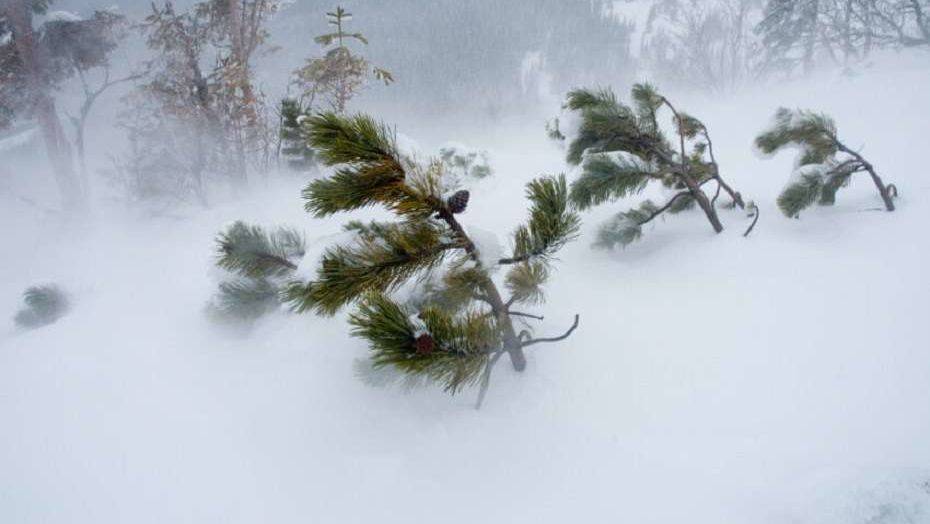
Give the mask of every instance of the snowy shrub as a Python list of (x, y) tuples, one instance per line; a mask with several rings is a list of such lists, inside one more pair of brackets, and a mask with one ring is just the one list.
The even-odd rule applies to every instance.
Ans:
[(487, 152), (472, 149), (459, 144), (450, 144), (441, 148), (439, 152), (439, 157), (448, 176), (452, 176), (461, 179), (465, 179), (469, 178), (478, 179), (489, 177), (492, 173)]
[(38, 328), (55, 322), (67, 312), (70, 306), (66, 294), (57, 286), (53, 284), (28, 287), (23, 295), (25, 306), (14, 316), (14, 321), (17, 326), (28, 329)]

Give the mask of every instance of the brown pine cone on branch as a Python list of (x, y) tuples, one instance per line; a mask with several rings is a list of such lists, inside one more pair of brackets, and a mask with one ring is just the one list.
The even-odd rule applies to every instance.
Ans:
[(418, 336), (415, 340), (416, 354), (419, 355), (430, 355), (434, 351), (435, 345), (434, 340), (429, 333), (425, 333)]
[(447, 199), (447, 205), (450, 212), (457, 214), (464, 212), (466, 210), (470, 197), (469, 191), (465, 190), (459, 190)]

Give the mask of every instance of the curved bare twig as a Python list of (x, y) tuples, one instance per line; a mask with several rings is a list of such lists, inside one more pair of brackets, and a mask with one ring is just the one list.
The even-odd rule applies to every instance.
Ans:
[(549, 343), (561, 341), (567, 339), (577, 328), (579, 326), (580, 316), (576, 314), (572, 325), (563, 335), (556, 337), (549, 338), (531, 339), (521, 344), (523, 348), (542, 343)]

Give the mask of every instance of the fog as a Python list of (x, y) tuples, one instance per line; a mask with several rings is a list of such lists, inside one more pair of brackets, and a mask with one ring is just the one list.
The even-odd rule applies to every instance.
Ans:
[[(592, 522), (858, 524), (930, 524), (930, 356), (921, 325), (928, 316), (930, 191), (922, 146), (930, 132), (930, 29), (927, 2), (834, 2), (739, 0), (345, 1), (342, 19), (329, 2), (241, 0), (244, 25), (231, 24), (226, 0), (164, 4), (57, 0), (32, 14), (34, 69), (22, 45), (21, 0), (0, 0), (0, 423), (0, 523), (214, 522)], [(399, 361), (378, 369), (387, 343), (358, 327), (374, 291), (402, 305), (410, 360), (469, 355), (471, 330), (458, 335), (462, 350), (447, 349), (436, 317), (474, 323), (499, 312), (487, 290), (500, 288), (510, 320), (494, 319), (499, 345), (483, 352), (482, 371), (450, 394), (446, 376)], [(328, 162), (322, 113), (337, 122), (361, 113), (383, 123), (407, 196), (372, 193), (364, 204), (325, 214), (327, 180), (370, 176), (363, 161)], [(331, 315), (321, 311), (330, 288), (352, 287), (353, 272), (327, 281), (343, 247), (371, 266), (433, 245), (463, 252), (368, 286)], [(782, 106), (828, 115), (843, 146), (813, 163), (821, 143), (797, 141), (766, 155), (759, 137)], [(530, 254), (521, 251), (556, 221), (533, 188), (564, 173), (568, 185), (560, 218), (578, 216), (579, 226)], [(589, 206), (577, 194), (597, 158), (640, 167), (642, 179), (603, 178), (604, 198)], [(460, 268), (478, 272), (482, 287), (440, 313), (441, 289)], [(277, 266), (236, 258), (236, 221), (262, 228), (247, 248), (274, 252)], [(582, 88), (620, 104), (589, 113), (565, 103)], [(404, 208), (435, 172), (442, 176), (425, 213)], [(573, 162), (572, 151), (605, 113), (612, 121)], [(544, 272), (544, 298), (519, 296), (532, 271)], [(820, 184), (795, 213), (791, 193), (806, 182)], [(517, 370), (506, 329), (525, 347), (526, 370)], [(656, 86), (656, 106), (640, 105), (639, 82)], [(403, 227), (459, 225), (434, 236)], [(640, 142), (616, 144), (631, 120)], [(641, 153), (650, 136), (659, 136), (660, 154)], [(528, 273), (515, 273), (506, 260), (522, 256)], [(691, 205), (666, 212), (683, 192)], [(712, 213), (723, 225), (719, 234), (707, 223)], [(300, 237), (291, 247), (278, 226)], [(835, 179), (835, 203), (823, 201)], [(343, 28), (330, 42), (313, 39)], [(795, 112), (787, 124), (810, 122)], [(253, 294), (229, 293), (231, 283)]]

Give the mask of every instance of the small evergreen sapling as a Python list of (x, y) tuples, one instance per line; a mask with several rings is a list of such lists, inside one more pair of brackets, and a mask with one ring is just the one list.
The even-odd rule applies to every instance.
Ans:
[(279, 137), (282, 153), (290, 168), (297, 171), (307, 171), (315, 165), (314, 153), (307, 143), (307, 138), (301, 123), (311, 115), (310, 108), (302, 104), (299, 100), (292, 98), (286, 98), (281, 101), (280, 108), (280, 124)]
[[(636, 84), (632, 90), (633, 107), (624, 105), (610, 89), (597, 90), (581, 89), (569, 92), (565, 108), (580, 114), (580, 124), (576, 134), (570, 138), (567, 160), (571, 165), (582, 165), (582, 174), (571, 186), (570, 200), (580, 209), (586, 209), (610, 201), (640, 193), (654, 180), (677, 192), (662, 205), (647, 199), (634, 209), (620, 213), (600, 230), (598, 245), (605, 247), (626, 245), (640, 238), (643, 226), (667, 212), (674, 214), (698, 206), (704, 213), (715, 232), (724, 231), (715, 206), (723, 191), (731, 198), (731, 205), (757, 212), (754, 205), (745, 203), (740, 193), (733, 190), (721, 177), (708, 130), (701, 121), (678, 110), (650, 84)], [(676, 138), (674, 145), (667, 139), (658, 122), (658, 114), (664, 108), (671, 112)], [(558, 139), (566, 139), (556, 120), (548, 128), (549, 136)], [(716, 192), (711, 199), (702, 189), (709, 183), (716, 183)]]
[(221, 318), (242, 321), (251, 321), (277, 308), (281, 303), (281, 288), (291, 279), (299, 261), (305, 254), (305, 243), (303, 237), (295, 231), (287, 228), (278, 228), (269, 233), (257, 226), (250, 226), (242, 222), (236, 222), (217, 237), (217, 265), (231, 274), (234, 278), (220, 283), (218, 292), (210, 310)]
[(43, 285), (28, 287), (23, 294), (25, 307), (15, 315), (14, 321), (17, 326), (27, 329), (39, 328), (53, 323), (66, 314), (70, 307), (69, 301), (65, 293), (56, 285)]
[[(353, 242), (329, 248), (322, 258), (314, 281), (290, 285), (288, 295), (297, 310), (332, 315), (354, 302), (359, 307), (350, 317), (353, 335), (368, 339), (374, 368), (392, 367), (402, 373), (438, 383), (451, 393), (480, 382), (479, 407), (484, 396), (493, 366), (505, 352), (518, 372), (526, 368), (525, 347), (565, 339), (576, 329), (579, 318), (563, 336), (550, 339), (534, 337), (529, 329), (518, 331), (513, 318), (528, 316), (513, 309), (518, 305), (542, 302), (542, 286), (550, 274), (550, 262), (557, 251), (576, 236), (580, 218), (570, 210), (565, 176), (537, 178), (526, 186), (531, 206), (529, 223), (518, 228), (513, 236), (513, 252), (508, 258), (492, 258), (458, 220), (467, 205), (467, 194), (443, 195), (446, 173), (440, 160), (423, 166), (399, 155), (391, 130), (365, 115), (346, 117), (331, 112), (310, 118), (310, 142), (325, 164), (338, 167), (330, 178), (312, 181), (304, 192), (307, 210), (319, 217), (381, 205), (396, 214), (397, 221), (363, 223), (354, 220), (345, 227), (354, 234)], [(419, 300), (402, 303), (395, 292), (402, 286), (412, 287)], [(492, 274), (499, 265), (510, 268), (503, 280), (506, 297)]]
[(335, 11), (326, 13), (328, 23), (334, 31), (315, 37), (314, 42), (328, 49), (323, 57), (308, 59), (303, 67), (295, 71), (297, 82), (302, 91), (302, 96), (312, 106), (318, 97), (327, 101), (336, 112), (343, 113), (348, 103), (362, 88), (370, 77), (387, 85), (394, 81), (393, 75), (385, 69), (372, 66), (366, 58), (351, 51), (348, 46), (350, 40), (368, 46), (368, 40), (360, 33), (346, 31), (345, 24), (353, 17), (343, 7), (337, 7)]
[(799, 147), (801, 151), (792, 179), (777, 200), (778, 206), (787, 217), (795, 218), (803, 210), (816, 203), (833, 206), (838, 189), (846, 186), (854, 173), (867, 172), (878, 190), (887, 211), (895, 211), (894, 199), (897, 195), (897, 188), (892, 184), (886, 185), (869, 162), (859, 153), (851, 149), (839, 140), (835, 123), (829, 116), (808, 111), (779, 108), (772, 126), (756, 138), (755, 144), (764, 154), (773, 154), (787, 147)]

